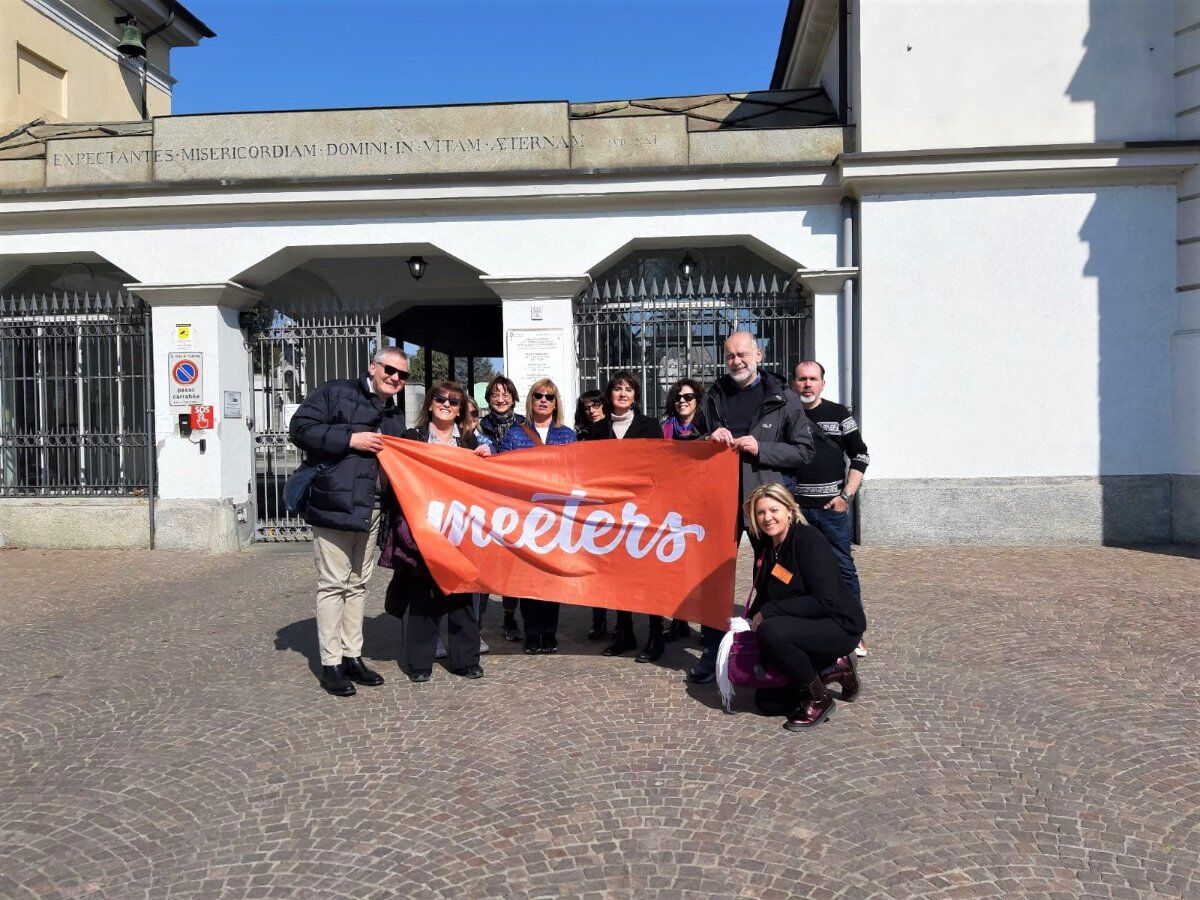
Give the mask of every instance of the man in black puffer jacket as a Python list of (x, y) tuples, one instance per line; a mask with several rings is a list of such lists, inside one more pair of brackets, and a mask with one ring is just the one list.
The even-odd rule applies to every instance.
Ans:
[[(795, 468), (811, 461), (814, 455), (812, 427), (797, 397), (789, 392), (784, 378), (760, 368), (763, 354), (754, 336), (745, 330), (731, 334), (725, 343), (726, 374), (719, 377), (705, 394), (697, 415), (698, 427), (707, 438), (740, 451), (740, 469), (737, 526), (737, 540), (747, 528), (741, 506), (760, 484), (781, 483), (791, 488)], [(687, 675), (695, 684), (712, 681), (715, 674), (717, 651), (723, 632), (705, 625), (702, 629), (704, 653)]]
[(380, 349), (361, 378), (330, 381), (311, 393), (292, 416), (289, 429), (290, 440), (305, 453), (307, 463), (320, 469), (311, 486), (304, 517), (311, 526), (318, 579), (316, 619), (322, 666), (321, 683), (328, 692), (345, 697), (355, 694), (354, 682), (372, 687), (383, 683), (382, 676), (366, 667), (361, 658), (365, 589), (373, 570), (380, 517), (381, 474), (376, 455), (383, 445), (380, 433), (399, 437), (405, 430), (404, 416), (395, 399), (409, 376), (409, 358), (398, 346)]

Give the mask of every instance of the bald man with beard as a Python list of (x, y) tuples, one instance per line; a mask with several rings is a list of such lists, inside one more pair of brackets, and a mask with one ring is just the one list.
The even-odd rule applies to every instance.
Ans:
[[(743, 330), (730, 334), (724, 345), (726, 371), (704, 395), (703, 405), (697, 415), (699, 427), (708, 439), (738, 450), (741, 461), (736, 540), (746, 529), (742, 506), (758, 485), (775, 482), (792, 488), (794, 469), (813, 460), (814, 440), (809, 419), (795, 394), (790, 392), (783, 376), (761, 369), (763, 354), (753, 335)], [(708, 683), (715, 677), (716, 654), (723, 632), (705, 625), (703, 630), (704, 654), (687, 675), (693, 683)]]

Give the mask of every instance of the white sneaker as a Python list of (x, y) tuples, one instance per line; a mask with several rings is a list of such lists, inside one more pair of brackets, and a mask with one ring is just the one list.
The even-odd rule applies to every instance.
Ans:
[(489, 652), (490, 649), (487, 643), (482, 638), (480, 639), (479, 652), (481, 654)]
[(441, 638), (439, 636), (437, 643), (435, 654), (435, 659), (447, 658), (448, 653)]
[(868, 651), (865, 641), (860, 641), (855, 650), (856, 656), (860, 658), (867, 657)]

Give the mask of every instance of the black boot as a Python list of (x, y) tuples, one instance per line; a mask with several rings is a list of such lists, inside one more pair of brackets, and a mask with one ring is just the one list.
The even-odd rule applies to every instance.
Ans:
[(383, 677), (366, 666), (363, 662), (361, 657), (342, 657), (342, 667), (346, 676), (351, 680), (361, 685), (368, 686), (378, 686), (384, 684)]
[(673, 619), (663, 639), (667, 642), (689, 638), (693, 633), (689, 624), (685, 621)]
[(331, 694), (338, 696), (351, 696), (356, 694), (356, 689), (347, 677), (342, 665), (322, 666), (322, 672), (320, 680), (323, 687)]
[(603, 639), (607, 634), (607, 613), (606, 609), (600, 608), (593, 608), (592, 613), (592, 623), (587, 635), (588, 641), (594, 641)]
[(503, 621), (503, 630), (505, 639), (509, 641), (520, 641), (522, 637), (516, 621), (515, 613), (506, 610)]
[(663, 634), (663, 621), (661, 617), (653, 615), (649, 617), (649, 636), (646, 644), (637, 656), (635, 662), (646, 663), (658, 660), (665, 651), (665, 644)]
[(602, 654), (606, 656), (618, 656), (626, 652), (637, 648), (636, 638), (632, 631), (616, 630), (613, 634), (613, 639), (609, 645), (604, 648)]

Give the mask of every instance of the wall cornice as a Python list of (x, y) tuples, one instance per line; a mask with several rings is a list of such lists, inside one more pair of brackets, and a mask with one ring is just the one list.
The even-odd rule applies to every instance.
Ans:
[(1200, 163), (1200, 145), (1195, 142), (1168, 141), (1158, 142), (1002, 147), (844, 154), (839, 160), (842, 185), (854, 196), (925, 191), (954, 191), (1095, 186), (1126, 184), (1173, 184), (1190, 168)]

